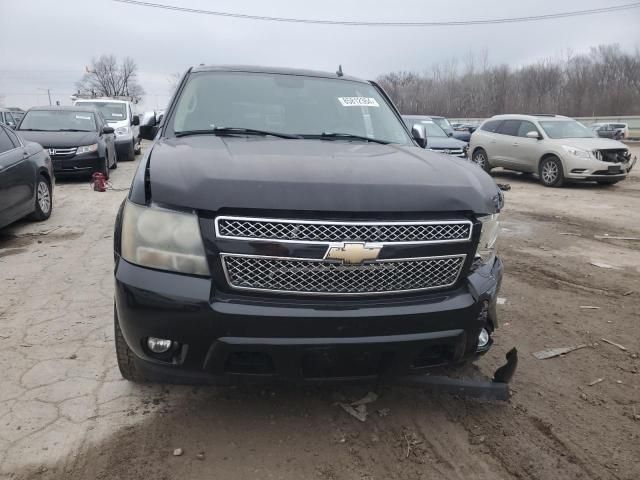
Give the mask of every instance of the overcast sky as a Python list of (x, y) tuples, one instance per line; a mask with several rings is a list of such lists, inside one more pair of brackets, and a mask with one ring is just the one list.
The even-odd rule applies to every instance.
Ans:
[[(626, 49), (640, 48), (640, 9), (589, 16), (516, 24), (434, 28), (358, 27), (293, 24), (235, 19), (162, 10), (118, 3), (108, 0), (0, 0), (0, 91), (6, 106), (27, 107), (48, 102), (46, 88), (51, 89), (53, 99), (69, 105), (69, 98), (90, 59), (106, 52), (134, 58), (139, 67), (139, 80), (147, 93), (142, 108), (163, 108), (170, 94), (169, 75), (200, 63), (214, 64), (227, 63), (299, 67), (333, 71), (342, 63), (345, 73), (370, 78), (395, 70), (423, 71), (432, 64), (487, 51), (491, 63), (506, 63), (517, 66), (568, 51), (583, 52), (600, 43), (619, 43)], [(507, 0), (458, 0), (454, 2), (418, 0), (324, 0), (312, 2), (305, 0), (158, 0), (156, 2), (194, 8), (271, 16), (345, 20), (389, 21), (438, 21), (517, 17), (595, 8), (629, 2), (625, 0), (538, 0), (530, 2)]]

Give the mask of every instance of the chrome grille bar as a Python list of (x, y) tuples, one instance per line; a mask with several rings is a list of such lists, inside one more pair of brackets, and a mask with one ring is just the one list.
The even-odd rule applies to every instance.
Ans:
[(77, 147), (70, 147), (68, 148), (48, 148), (46, 149), (48, 152), (50, 156), (54, 157), (63, 156), (67, 156), (75, 153), (77, 149)]
[(472, 222), (468, 220), (438, 221), (374, 222), (352, 222), (301, 220), (221, 216), (215, 219), (216, 237), (243, 240), (267, 240), (287, 242), (315, 243), (346, 242), (350, 241), (406, 244), (462, 242), (470, 241), (472, 232)]
[(228, 283), (233, 289), (280, 293), (288, 293), (310, 295), (351, 295), (388, 294), (445, 288), (454, 285), (458, 279), (466, 258), (465, 254), (446, 256), (385, 260), (357, 265), (350, 265), (322, 260), (285, 257), (272, 257), (236, 254), (221, 254), (223, 269)]

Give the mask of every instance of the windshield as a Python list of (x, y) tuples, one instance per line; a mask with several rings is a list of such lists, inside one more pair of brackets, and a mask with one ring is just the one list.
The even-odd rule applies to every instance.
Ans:
[(447, 135), (441, 127), (440, 127), (431, 120), (422, 120), (415, 118), (405, 118), (405, 122), (407, 126), (411, 129), (415, 124), (422, 124), (425, 128), (427, 137), (447, 137)]
[(65, 110), (33, 110), (27, 112), (20, 126), (19, 130), (32, 130), (55, 131), (69, 130), (84, 131), (96, 131), (96, 124), (93, 112)]
[(590, 138), (594, 137), (593, 132), (578, 122), (573, 120), (567, 120), (565, 121), (539, 121), (540, 125), (548, 136), (553, 139), (574, 138)]
[(122, 121), (127, 119), (127, 113), (126, 104), (117, 102), (87, 102), (83, 101), (81, 102), (77, 102), (78, 105), (95, 107), (104, 117), (108, 121), (116, 122), (117, 121)]
[(226, 127), (245, 128), (295, 135), (318, 136), (324, 133), (335, 133), (348, 134), (407, 145), (413, 144), (402, 125), (384, 99), (374, 87), (365, 83), (340, 79), (262, 73), (210, 72), (192, 74), (179, 99), (173, 117), (169, 124), (175, 133)]
[(446, 118), (433, 118), (432, 120), (443, 130), (447, 133), (452, 132), (453, 132), (453, 128), (451, 126), (449, 122)]

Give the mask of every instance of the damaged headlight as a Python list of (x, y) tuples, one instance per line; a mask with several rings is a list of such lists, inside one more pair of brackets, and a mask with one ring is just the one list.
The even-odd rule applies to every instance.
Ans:
[(591, 152), (573, 147), (569, 146), (563, 146), (564, 150), (568, 152), (570, 154), (579, 158), (590, 158), (591, 156)]
[(476, 253), (476, 258), (480, 259), (483, 263), (487, 263), (494, 258), (496, 253), (497, 241), (500, 229), (499, 220), (499, 215), (497, 212), (496, 214), (488, 215), (477, 218), (481, 223), (481, 234)]
[(121, 240), (121, 253), (123, 258), (129, 262), (141, 266), (189, 274), (206, 276), (210, 274), (205, 254), (197, 216), (192, 213), (185, 213), (140, 205), (127, 201), (124, 207)]

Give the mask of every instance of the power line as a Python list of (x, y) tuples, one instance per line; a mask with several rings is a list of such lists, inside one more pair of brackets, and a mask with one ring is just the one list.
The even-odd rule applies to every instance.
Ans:
[(388, 27), (433, 27), (482, 25), (541, 21), (553, 19), (599, 14), (640, 8), (640, 2), (591, 9), (540, 15), (508, 18), (487, 19), (456, 21), (426, 22), (390, 22), (311, 19), (265, 16), (197, 9), (136, 0), (112, 0), (116, 2), (146, 7), (191, 13), (250, 20), (311, 24), (347, 26)]

